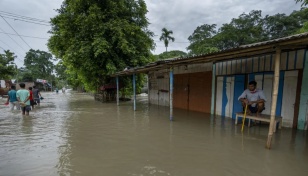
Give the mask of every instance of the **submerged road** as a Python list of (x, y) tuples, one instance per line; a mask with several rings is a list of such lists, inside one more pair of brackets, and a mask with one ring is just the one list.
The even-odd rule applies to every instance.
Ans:
[(230, 118), (215, 117), (205, 114), (174, 109), (174, 122), (169, 122), (169, 109), (165, 107), (160, 107), (153, 105), (148, 105), (146, 97), (138, 97), (137, 111), (133, 111), (132, 102), (121, 102), (119, 107), (114, 103), (102, 103), (94, 101), (92, 97), (86, 94), (68, 92), (64, 94), (43, 93), (44, 99), (39, 107), (30, 112), (30, 117), (22, 116), (19, 111), (10, 112), (8, 107), (3, 105), (5, 99), (0, 99), (0, 176), (28, 176), (79, 175), (92, 176), (96, 175), (117, 176), (123, 175), (134, 176), (202, 176), (206, 175), (221, 176), (288, 176), (292, 175), (301, 176), (306, 176), (308, 172), (308, 135), (306, 131), (295, 131), (285, 128), (278, 130), (274, 137), (272, 150), (265, 149), (268, 130), (268, 125), (255, 126), (250, 129), (246, 128), (243, 135), (239, 126), (234, 126), (234, 122)]

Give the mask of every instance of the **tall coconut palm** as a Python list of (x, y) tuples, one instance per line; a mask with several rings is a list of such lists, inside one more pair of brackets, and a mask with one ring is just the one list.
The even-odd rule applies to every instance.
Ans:
[(163, 39), (166, 48), (166, 52), (167, 52), (167, 48), (170, 40), (173, 42), (174, 42), (175, 38), (170, 35), (174, 33), (173, 32), (172, 30), (168, 30), (165, 28), (163, 28), (162, 31), (161, 38), (160, 36), (160, 41), (162, 41)]

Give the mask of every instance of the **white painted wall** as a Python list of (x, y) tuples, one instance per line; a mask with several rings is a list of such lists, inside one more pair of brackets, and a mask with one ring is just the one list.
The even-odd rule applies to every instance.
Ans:
[[(226, 91), (228, 102), (227, 101), (225, 116), (228, 117), (232, 118), (233, 105), (234, 97), (234, 77), (228, 77), (226, 82), (227, 88), (226, 86)], [(235, 98), (237, 98), (236, 96)]]
[(223, 87), (223, 76), (218, 76), (216, 80), (217, 80), (216, 96), (216, 115), (220, 115), (222, 114), (221, 110), (222, 112), (222, 103)]
[(282, 123), (283, 126), (286, 127), (292, 127), (293, 125), (294, 111), (294, 107), (296, 99), (296, 94), (298, 75), (298, 71), (296, 70), (294, 71), (287, 71), (285, 72), (284, 83), (283, 95), (282, 106), (282, 110), (281, 114), (283, 118)]
[[(263, 86), (263, 91), (265, 96), (267, 100), (265, 103), (265, 110), (261, 113), (266, 114), (270, 114), (271, 109), (272, 97), (273, 79), (273, 75), (264, 74), (264, 80), (262, 83), (263, 77), (263, 75), (257, 75), (255, 76), (255, 80), (257, 83), (257, 88), (262, 89)], [(264, 86), (263, 84), (264, 82)]]
[[(149, 86), (150, 84), (149, 91), (149, 98), (150, 104), (155, 104), (163, 106), (169, 106), (169, 72), (168, 69), (164, 69), (164, 70), (157, 71), (155, 72), (151, 72), (149, 75)], [(158, 90), (167, 90), (168, 92), (162, 92)], [(159, 76), (163, 76), (165, 78), (156, 78)]]
[[(228, 117), (232, 118), (233, 106), (233, 102), (235, 97), (234, 96), (234, 77), (227, 77), (226, 84), (226, 93), (228, 101), (225, 108), (225, 116)], [(217, 115), (221, 115), (223, 114), (222, 109), (223, 88), (223, 76), (219, 76), (221, 77), (217, 77), (217, 81), (216, 96), (216, 113)]]
[(5, 81), (4, 80), (0, 80), (1, 84), (1, 88), (5, 88)]

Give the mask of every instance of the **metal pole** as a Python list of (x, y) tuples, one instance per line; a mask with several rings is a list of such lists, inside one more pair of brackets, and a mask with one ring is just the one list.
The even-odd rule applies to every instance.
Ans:
[(150, 85), (149, 72), (147, 75), (147, 86), (148, 92), (147, 90), (148, 96), (148, 104), (150, 104)]
[(169, 78), (170, 82), (170, 92), (169, 90), (170, 99), (169, 104), (170, 102), (170, 121), (174, 120), (173, 119), (173, 68), (170, 68), (170, 74)]
[(276, 128), (275, 123), (276, 108), (278, 92), (279, 82), (280, 67), (280, 63), (281, 49), (276, 49), (275, 64), (274, 76), (274, 80), (272, 96), (271, 113), (270, 115), (271, 117), (269, 129), (268, 138), (266, 146), (269, 150), (271, 147), (272, 136), (273, 134), (274, 128)]
[(134, 106), (134, 111), (136, 111), (136, 76), (137, 75), (133, 74), (133, 92)]
[(117, 104), (119, 107), (119, 78), (117, 75), (116, 79), (117, 93)]
[(212, 90), (211, 105), (211, 114), (214, 115), (215, 113), (215, 94), (216, 96), (215, 92), (216, 86), (215, 88), (216, 80), (216, 67), (215, 63), (213, 63), (212, 72)]

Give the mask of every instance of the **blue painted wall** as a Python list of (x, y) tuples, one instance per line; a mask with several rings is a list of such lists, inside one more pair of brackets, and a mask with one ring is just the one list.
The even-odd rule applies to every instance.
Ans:
[(240, 102), (239, 100), (238, 102), (238, 97), (241, 95), (245, 88), (245, 75), (235, 75), (234, 78), (235, 78), (234, 85), (234, 97), (233, 104), (232, 119), (235, 119), (235, 113), (238, 112), (242, 112), (243, 110), (242, 106)]
[(284, 79), (285, 71), (280, 71), (279, 83), (278, 92), (277, 102), (276, 109), (276, 116), (280, 116), (281, 115), (282, 105), (283, 95)]
[(255, 79), (255, 75), (256, 74), (252, 73), (248, 75), (248, 79), (249, 83), (250, 81), (254, 81)]
[(305, 51), (305, 53), (304, 58), (305, 56), (304, 65), (303, 73), (302, 84), (300, 98), (299, 116), (298, 117), (298, 129), (304, 130), (306, 125), (307, 125), (307, 121), (306, 121), (308, 101), (308, 64), (307, 51)]

